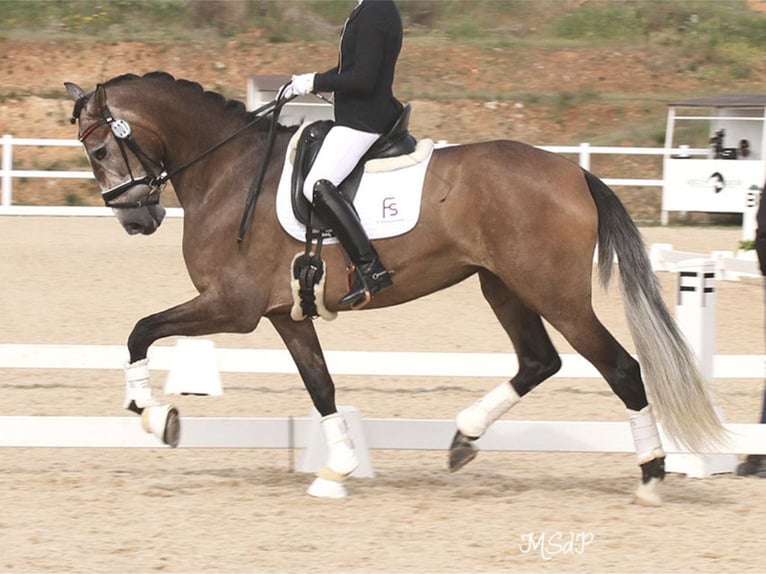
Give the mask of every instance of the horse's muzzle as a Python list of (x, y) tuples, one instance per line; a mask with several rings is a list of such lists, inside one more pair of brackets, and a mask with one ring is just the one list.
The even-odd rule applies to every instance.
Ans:
[(143, 207), (124, 209), (115, 209), (117, 219), (129, 235), (149, 235), (155, 232), (160, 226), (165, 216), (166, 212), (165, 208), (160, 205), (152, 205)]

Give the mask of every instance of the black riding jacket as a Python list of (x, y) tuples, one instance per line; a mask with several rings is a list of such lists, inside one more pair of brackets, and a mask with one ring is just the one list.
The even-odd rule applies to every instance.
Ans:
[(402, 45), (403, 30), (400, 15), (396, 6), (392, 0), (364, 0), (349, 16), (342, 31), (340, 43), (339, 64), (332, 69), (314, 76), (314, 90), (320, 92), (334, 92), (334, 107), (336, 124), (368, 132), (383, 133), (388, 131), (402, 112), (403, 106), (393, 95), (393, 84), (396, 64)]
[(761, 195), (759, 205), (756, 216), (757, 218), (757, 226), (755, 242), (755, 247), (761, 272), (766, 277), (766, 183), (764, 183), (764, 190)]

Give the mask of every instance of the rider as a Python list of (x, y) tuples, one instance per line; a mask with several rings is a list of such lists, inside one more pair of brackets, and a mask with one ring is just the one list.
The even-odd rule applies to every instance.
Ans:
[(350, 291), (338, 300), (338, 306), (356, 305), (365, 301), (372, 295), (392, 285), (391, 274), (384, 266), (361, 224), (357, 212), (336, 189), (379, 137), (390, 129), (403, 111), (403, 106), (393, 95), (395, 66), (401, 49), (403, 30), (399, 11), (392, 0), (357, 0), (357, 4), (346, 21), (341, 35), (338, 65), (324, 73), (309, 73), (292, 76), (292, 82), (285, 88), (285, 98), (314, 92), (334, 92), (335, 123), (328, 133), (305, 181), (303, 192), (321, 218), (329, 224), (357, 270), (356, 277)]
[[(761, 273), (764, 278), (766, 278), (766, 191), (762, 192), (756, 215), (757, 229), (756, 227), (755, 248)], [(756, 476), (762, 478), (766, 478), (766, 455), (760, 454), (750, 455), (746, 457), (745, 461), (738, 465), (737, 474), (741, 476)], [(766, 385), (764, 385), (761, 407), (761, 413), (760, 424), (766, 424)], [(766, 189), (766, 183), (764, 183), (764, 189)]]

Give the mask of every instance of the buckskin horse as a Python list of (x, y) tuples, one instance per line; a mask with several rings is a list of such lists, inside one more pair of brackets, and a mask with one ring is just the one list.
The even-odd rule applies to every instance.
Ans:
[[(422, 167), (404, 201), (417, 200), (412, 228), (374, 241), (384, 263), (395, 272), (394, 286), (368, 302), (368, 309), (397, 305), (451, 286), (477, 273), (481, 290), (517, 352), (518, 371), (456, 415), (456, 432), (449, 451), (448, 468), (456, 471), (476, 456), (475, 440), (517, 401), (559, 370), (562, 362), (543, 325), (543, 318), (597, 369), (626, 407), (641, 473), (634, 501), (648, 506), (662, 503), (657, 488), (666, 473), (657, 419), (670, 438), (696, 453), (722, 440), (725, 434), (693, 355), (663, 301), (640, 233), (617, 196), (600, 179), (564, 157), (516, 141), (492, 141), (430, 150), (417, 159), (412, 149), (403, 157)], [(143, 416), (144, 428), (174, 447), (178, 442), (180, 423), (177, 409), (154, 400), (149, 382), (148, 349), (156, 340), (171, 336), (196, 336), (224, 332), (250, 333), (264, 316), (272, 323), (289, 351), (321, 420), (329, 455), (308, 489), (310, 495), (333, 498), (347, 495), (342, 481), (358, 464), (343, 416), (337, 413), (334, 388), (312, 320), (296, 310), (291, 262), (312, 243), (290, 235), (278, 219), (280, 186), (291, 178), (285, 175), (297, 129), (276, 123), (276, 102), (250, 113), (242, 104), (160, 71), (141, 76), (123, 75), (104, 82), (88, 94), (72, 82), (65, 85), (75, 103), (73, 117), (104, 199), (128, 234), (152, 234), (165, 216), (159, 201), (164, 182), (170, 181), (184, 212), (183, 257), (198, 295), (189, 301), (140, 319), (128, 337), (129, 362), (125, 367), (125, 407)], [(606, 289), (617, 257), (620, 283), (638, 361), (617, 342), (595, 315), (591, 302), (593, 257), (597, 246), (599, 280)], [(329, 238), (322, 253), (324, 267), (318, 307), (331, 315), (339, 310), (334, 303), (346, 290), (345, 255)], [(386, 169), (387, 158), (375, 169), (364, 167), (363, 181)], [(391, 167), (401, 178), (408, 170)], [(647, 402), (646, 381), (654, 404)], [(354, 204), (361, 209), (363, 191)]]

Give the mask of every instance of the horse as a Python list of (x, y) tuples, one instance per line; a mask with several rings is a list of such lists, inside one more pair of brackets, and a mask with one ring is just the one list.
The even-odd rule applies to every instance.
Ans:
[[(417, 223), (407, 232), (374, 242), (383, 262), (395, 273), (393, 286), (372, 299), (365, 308), (381, 308), (401, 304), (452, 286), (477, 273), (482, 293), (517, 353), (517, 372), (456, 414), (456, 431), (448, 452), (448, 470), (456, 471), (477, 456), (476, 440), (518, 401), (559, 370), (562, 362), (544, 326), (543, 318), (597, 369), (626, 408), (641, 473), (632, 501), (641, 505), (660, 506), (665, 455), (658, 431), (658, 419), (671, 440), (697, 453), (725, 439), (725, 431), (713, 408), (710, 393), (693, 354), (664, 303), (641, 234), (616, 194), (600, 179), (567, 158), (521, 142), (496, 140), (433, 149), (424, 173)], [(181, 423), (175, 406), (161, 404), (152, 396), (147, 351), (154, 342), (165, 337), (252, 332), (265, 317), (280, 335), (319, 414), (328, 449), (327, 462), (307, 488), (310, 495), (337, 499), (347, 495), (343, 481), (359, 464), (344, 420), (336, 407), (335, 390), (312, 319), (291, 316), (295, 304), (288, 265), (305, 244), (284, 231), (276, 217), (278, 188), (288, 148), (298, 128), (277, 123), (275, 109), (248, 111), (243, 104), (161, 71), (141, 75), (126, 74), (107, 80), (88, 93), (72, 82), (64, 84), (75, 104), (72, 116), (106, 205), (112, 207), (120, 224), (128, 234), (152, 234), (165, 216), (160, 201), (163, 184), (169, 180), (184, 213), (182, 257), (198, 294), (190, 300), (138, 320), (128, 338), (129, 363), (125, 365), (125, 408), (141, 415), (145, 429), (175, 447)], [(616, 261), (637, 360), (620, 344), (598, 319), (592, 307), (594, 253), (602, 289), (608, 287)], [(346, 291), (346, 258), (339, 245), (328, 242), (324, 248), (324, 302), (328, 312), (347, 311), (332, 303)], [(262, 184), (255, 204), (251, 192), (255, 180)], [(252, 218), (242, 216), (249, 205)]]

